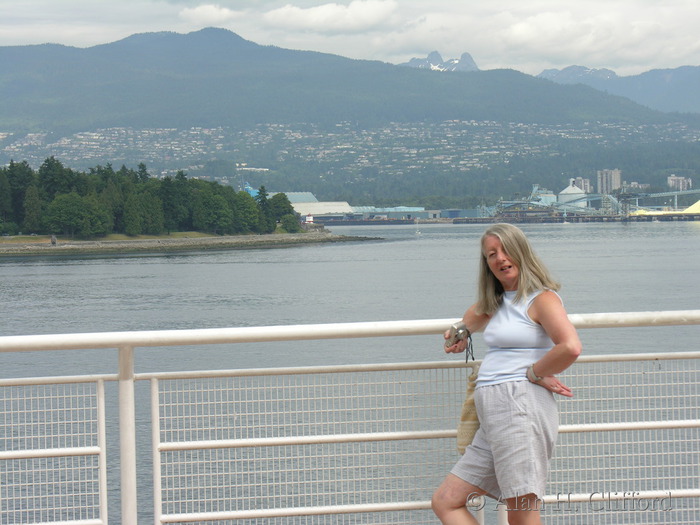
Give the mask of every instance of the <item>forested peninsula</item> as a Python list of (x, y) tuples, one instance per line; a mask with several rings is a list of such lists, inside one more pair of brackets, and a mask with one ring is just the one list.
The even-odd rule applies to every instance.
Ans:
[(0, 170), (0, 234), (59, 235), (65, 238), (81, 240), (95, 240), (110, 234), (121, 234), (131, 237), (142, 235), (162, 235), (174, 232), (196, 231), (214, 235), (240, 235), (302, 232), (298, 217), (284, 192), (269, 197), (264, 186), (259, 188), (256, 195), (216, 183), (190, 178), (181, 170), (173, 177), (156, 178), (151, 176), (142, 162), (136, 170), (122, 166), (117, 172), (109, 165), (92, 167), (86, 172), (79, 172), (66, 167), (54, 157), (49, 157), (36, 171), (26, 162), (11, 162)]

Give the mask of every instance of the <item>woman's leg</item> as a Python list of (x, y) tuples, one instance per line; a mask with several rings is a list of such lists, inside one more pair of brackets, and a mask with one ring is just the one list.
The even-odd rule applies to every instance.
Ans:
[(448, 474), (440, 486), (436, 489), (431, 502), (433, 511), (440, 520), (443, 525), (478, 525), (477, 521), (467, 509), (466, 506), (467, 502), (477, 496), (482, 496), (486, 493), (482, 490), (452, 474)]
[(535, 494), (528, 494), (520, 497), (506, 499), (508, 514), (508, 521), (509, 525), (541, 525), (540, 511), (541, 501)]

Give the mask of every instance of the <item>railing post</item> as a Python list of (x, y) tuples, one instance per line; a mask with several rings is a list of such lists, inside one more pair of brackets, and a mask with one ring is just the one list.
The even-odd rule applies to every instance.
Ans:
[(160, 416), (159, 381), (156, 377), (151, 380), (151, 410), (152, 432), (153, 481), (154, 503), (154, 521), (155, 525), (162, 525), (162, 492), (161, 469), (161, 454), (159, 449), (160, 439)]
[(499, 502), (497, 506), (497, 515), (498, 525), (508, 525), (508, 517), (507, 508), (505, 503)]
[(98, 446), (100, 450), (99, 457), (99, 487), (100, 515), (104, 525), (108, 525), (108, 497), (106, 437), (105, 389), (104, 379), (99, 379), (97, 383), (98, 431)]
[(137, 525), (136, 443), (134, 369), (134, 352), (132, 346), (124, 346), (119, 348), (119, 419), (121, 486), (121, 524), (126, 525)]

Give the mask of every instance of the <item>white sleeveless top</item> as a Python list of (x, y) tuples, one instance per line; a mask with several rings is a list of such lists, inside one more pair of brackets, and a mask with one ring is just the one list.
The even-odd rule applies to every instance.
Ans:
[(529, 317), (528, 310), (541, 291), (536, 292), (519, 302), (514, 302), (517, 291), (506, 291), (503, 297), (502, 303), (485, 328), (483, 338), (488, 347), (478, 373), (477, 387), (497, 384), (509, 381), (527, 380), (526, 373), (528, 367), (538, 360), (555, 345), (543, 328)]

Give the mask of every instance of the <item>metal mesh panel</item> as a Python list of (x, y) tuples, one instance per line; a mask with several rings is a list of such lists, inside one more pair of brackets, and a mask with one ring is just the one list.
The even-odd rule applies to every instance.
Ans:
[(187, 513), (237, 511), (262, 508), (269, 509), (423, 501), (427, 500), (446, 473), (445, 467), (457, 459), (452, 440), (414, 440), (404, 441), (265, 447), (254, 449), (227, 449), (165, 453), (163, 459), (163, 487), (164, 513)]
[(615, 362), (579, 362), (562, 374), (562, 380), (573, 388), (575, 397), (571, 399), (561, 399), (559, 406), (561, 425), (594, 423), (598, 424), (643, 421), (662, 421), (700, 418), (700, 360), (679, 359), (675, 360), (625, 361)]
[[(243, 439), (393, 432), (429, 431), (455, 427), (466, 384), (465, 369), (452, 368), (439, 370), (397, 370), (225, 378), (160, 382), (161, 434), (163, 441), (174, 442), (202, 439)], [(265, 508), (310, 507), (429, 500), (432, 492), (457, 457), (455, 439), (412, 439), (399, 441), (302, 444), (205, 450), (168, 451), (161, 455), (163, 512), (167, 514), (234, 511)], [(388, 516), (380, 514), (342, 518), (338, 523), (385, 523)], [(404, 523), (417, 523), (413, 517)]]
[(0, 462), (0, 524), (45, 523), (99, 518), (99, 491), (98, 458), (95, 456), (81, 457), (39, 458), (15, 460), (7, 460)]
[[(467, 370), (434, 368), (427, 365), (423, 370), (397, 370), (165, 380), (159, 382), (161, 440), (166, 443), (206, 440), (268, 439), (305, 436), (455, 429), (466, 384)], [(203, 450), (169, 450), (161, 453), (163, 513), (180, 514), (426, 501), (457, 459), (454, 438), (394, 441), (272, 445), (261, 440), (244, 447)], [(548, 485), (549, 500), (542, 513), (547, 524), (699, 524), (700, 504), (697, 498), (672, 498), (640, 499), (639, 492), (696, 489), (700, 486), (700, 428), (648, 429), (560, 433)], [(561, 377), (575, 391), (574, 399), (559, 399), (561, 425), (629, 423), (700, 419), (700, 360), (579, 362)], [(347, 524), (352, 523), (438, 523), (430, 511), (417, 511), (243, 519), (235, 523)], [(570, 501), (571, 495), (612, 496), (606, 501)], [(486, 502), (486, 523), (495, 523), (496, 502)]]
[[(546, 508), (544, 515), (548, 524), (586, 524), (666, 523), (696, 525), (700, 522), (700, 503), (697, 498), (669, 498), (674, 491), (700, 488), (700, 428), (670, 428), (571, 433), (560, 433), (546, 491), (558, 500)], [(573, 388), (575, 398), (559, 400), (561, 425), (680, 421), (700, 419), (700, 360), (655, 360), (653, 361), (578, 363), (562, 375), (562, 380)], [(587, 501), (571, 503), (569, 494), (591, 495), (608, 501)], [(660, 491), (668, 496), (649, 500), (640, 499), (639, 494), (645, 491)]]
[(466, 370), (453, 368), (441, 370), (382, 370), (374, 372), (331, 373), (201, 379), (161, 382), (161, 442), (225, 439), (243, 439), (417, 430), (453, 428), (466, 387)]
[(31, 457), (39, 451), (49, 449), (42, 455), (51, 456), (50, 450), (98, 446), (98, 412), (97, 385), (93, 383), (44, 385), (6, 386), (0, 388), (0, 451), (17, 453), (19, 457), (3, 458), (0, 462), (0, 523), (6, 524), (95, 519), (99, 517), (99, 458), (95, 455), (56, 457)]
[(81, 383), (79, 384), (68, 384), (9, 386), (0, 388), (0, 417), (2, 432), (0, 436), (0, 450), (25, 450), (97, 446), (97, 400), (95, 383)]

